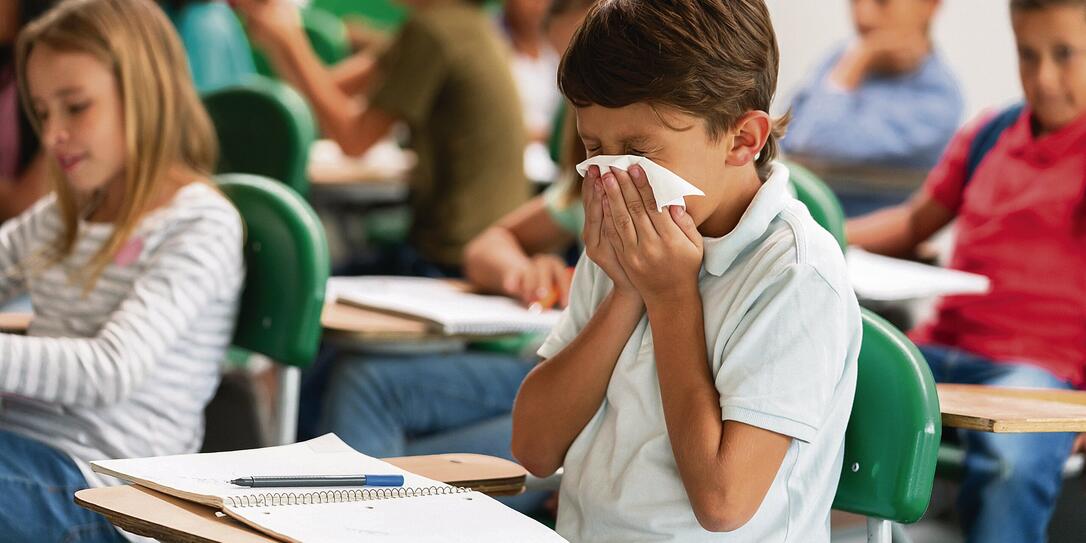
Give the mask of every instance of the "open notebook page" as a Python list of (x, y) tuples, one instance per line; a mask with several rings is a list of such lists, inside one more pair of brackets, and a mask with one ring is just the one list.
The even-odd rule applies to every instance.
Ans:
[(255, 488), (239, 487), (228, 482), (232, 479), (256, 475), (337, 475), (360, 474), (404, 474), (405, 480), (404, 487), (448, 486), (442, 483), (407, 472), (390, 464), (355, 451), (332, 433), (311, 440), (283, 446), (237, 451), (102, 461), (92, 462), (92, 470), (188, 500), (220, 508), (231, 498), (288, 492), (307, 493), (338, 489), (320, 487), (310, 488)]
[(488, 296), (463, 292), (438, 279), (368, 276), (364, 277), (334, 277), (328, 281), (327, 297), (351, 304), (410, 316), (438, 324), (446, 334), (491, 335), (525, 332), (548, 332), (557, 322), (562, 312), (554, 310), (535, 312), (528, 310), (512, 299), (502, 296)]
[(343, 542), (376, 541), (384, 543), (503, 543), (513, 541), (528, 543), (556, 543), (566, 541), (557, 534), (536, 521), (517, 512), (481, 493), (471, 492), (464, 494), (407, 498), (360, 502), (262, 507), (224, 508), (228, 515), (244, 523), (283, 540), (297, 542)]

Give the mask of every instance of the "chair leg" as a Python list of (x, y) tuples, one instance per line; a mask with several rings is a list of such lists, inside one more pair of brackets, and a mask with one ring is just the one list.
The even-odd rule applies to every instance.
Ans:
[(870, 517), (866, 517), (867, 527), (867, 539), (868, 543), (892, 543), (892, 530), (890, 521)]
[(891, 523), (891, 534), (893, 543), (912, 543), (912, 540), (905, 528), (903, 524), (897, 523)]
[(292, 366), (280, 365), (279, 370), (279, 390), (276, 409), (276, 444), (283, 445), (296, 442), (301, 376), (300, 369)]

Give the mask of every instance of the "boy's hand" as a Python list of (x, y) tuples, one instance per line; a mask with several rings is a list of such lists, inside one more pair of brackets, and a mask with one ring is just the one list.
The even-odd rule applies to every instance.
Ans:
[(304, 31), (302, 27), (300, 15), (296, 6), (287, 0), (231, 0), (231, 3), (242, 16), (246, 24), (248, 34), (258, 46), (267, 50), (276, 50), (284, 45), (288, 41), (300, 36), (304, 38)]
[(613, 220), (604, 220), (603, 205), (607, 198), (602, 184), (599, 167), (594, 165), (589, 167), (582, 186), (582, 196), (585, 213), (585, 222), (583, 239), (587, 256), (605, 272), (614, 284), (614, 290), (616, 294), (640, 299), (640, 295), (627, 276), (612, 245), (607, 238), (614, 233)]
[(925, 35), (914, 31), (899, 29), (887, 29), (873, 32), (861, 40), (861, 46), (867, 50), (868, 64), (868, 70), (893, 73), (901, 73), (911, 71), (917, 68), (928, 52), (928, 41)]
[(698, 278), (703, 258), (703, 240), (693, 220), (681, 206), (671, 206), (667, 211), (657, 211), (657, 204), (643, 169), (634, 164), (627, 172), (613, 168), (601, 178), (607, 198), (603, 200), (604, 223), (612, 223), (612, 229), (604, 229), (604, 233), (618, 257), (624, 272), (648, 306), (655, 302), (673, 300), (682, 295), (698, 292)]

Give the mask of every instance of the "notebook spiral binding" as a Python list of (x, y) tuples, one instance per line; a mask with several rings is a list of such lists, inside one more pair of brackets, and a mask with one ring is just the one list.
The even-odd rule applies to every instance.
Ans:
[(458, 494), (472, 492), (473, 489), (450, 486), (430, 486), (426, 487), (387, 487), (356, 489), (342, 489), (307, 492), (279, 492), (225, 497), (224, 502), (234, 508), (321, 504), (393, 499)]

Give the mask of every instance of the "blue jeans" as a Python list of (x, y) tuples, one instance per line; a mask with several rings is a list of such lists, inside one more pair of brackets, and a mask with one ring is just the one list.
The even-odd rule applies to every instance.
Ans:
[(0, 539), (6, 542), (109, 543), (126, 541), (104, 517), (76, 505), (73, 498), (75, 491), (89, 487), (86, 480), (75, 464), (67, 455), (44, 444), (8, 431), (0, 431), (0, 524)]
[[(1043, 433), (999, 434), (975, 431), (959, 431), (965, 448), (964, 474), (958, 506), (967, 541), (971, 543), (1008, 542), (1041, 542), (1046, 540), (1047, 527), (1060, 493), (1063, 466), (1069, 455), (1075, 438), (1074, 433)], [(1071, 385), (1039, 367), (1027, 364), (996, 363), (971, 353), (955, 349), (924, 345), (921, 349), (937, 382), (1019, 387), (1070, 389)]]
[[(374, 457), (435, 454), (455, 452), (484, 454), (511, 459), (511, 408), (520, 384), (533, 365), (532, 361), (498, 353), (469, 351), (447, 354), (419, 354), (354, 356), (342, 357), (335, 361), (328, 382), (320, 429), (334, 432), (355, 449)], [(533, 493), (501, 500), (512, 507), (529, 513), (546, 497)]]

